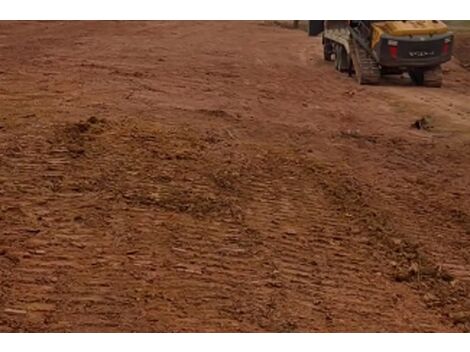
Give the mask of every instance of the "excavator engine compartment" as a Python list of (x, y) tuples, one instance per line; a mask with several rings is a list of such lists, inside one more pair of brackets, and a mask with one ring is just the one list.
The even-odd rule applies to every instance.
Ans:
[(372, 23), (372, 40), (371, 45), (376, 54), (379, 59), (379, 64), (386, 67), (423, 67), (439, 65), (450, 60), (454, 42), (453, 34), (449, 32), (446, 25), (439, 21), (394, 21), (392, 22), (380, 22)]

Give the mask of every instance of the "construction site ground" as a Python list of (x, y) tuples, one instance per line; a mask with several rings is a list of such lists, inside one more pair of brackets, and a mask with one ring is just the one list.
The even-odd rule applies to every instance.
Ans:
[(414, 87), (406, 76), (385, 79), (380, 86), (361, 86), (322, 59), (321, 38), (309, 38), (305, 32), (262, 22), (0, 22), (0, 332), (32, 331), (115, 332), (265, 331), (286, 332), (380, 331), (461, 332), (470, 330), (470, 73), (456, 59), (444, 66), (444, 86), (439, 89)]

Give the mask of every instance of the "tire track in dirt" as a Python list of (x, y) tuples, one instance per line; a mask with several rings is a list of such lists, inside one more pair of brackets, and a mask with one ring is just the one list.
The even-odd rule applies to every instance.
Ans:
[(338, 205), (346, 209), (359, 219), (359, 225), (363, 231), (369, 232), (370, 239), (376, 243), (375, 253), (382, 253), (386, 262), (394, 268), (393, 278), (400, 282), (409, 282), (412, 289), (420, 291), (424, 301), (429, 308), (440, 310), (442, 315), (451, 322), (464, 323), (462, 328), (468, 329), (464, 321), (460, 321), (454, 317), (467, 314), (469, 305), (468, 284), (465, 280), (465, 275), (457, 280), (440, 264), (446, 262), (437, 256), (435, 251), (415, 242), (423, 238), (422, 234), (415, 230), (406, 233), (390, 220), (394, 217), (386, 210), (381, 208), (376, 201), (370, 206), (370, 201), (374, 199), (374, 192), (363, 193), (361, 184), (351, 175), (341, 176), (342, 172), (338, 170), (331, 183), (327, 184), (327, 190), (333, 197)]
[[(260, 219), (260, 227), (265, 227), (270, 218), (280, 219), (277, 221), (298, 224), (310, 224), (311, 228), (306, 227), (292, 232), (309, 234), (300, 240), (296, 235), (286, 235), (272, 242), (277, 244), (271, 248), (279, 262), (277, 265), (284, 274), (287, 282), (302, 282), (301, 278), (308, 278), (304, 283), (308, 285), (304, 297), (287, 300), (291, 302), (302, 302), (311, 299), (312, 292), (317, 292), (321, 298), (317, 298), (317, 302), (322, 302), (319, 308), (324, 314), (324, 320), (328, 327), (328, 322), (338, 330), (347, 330), (347, 325), (365, 314), (385, 330), (402, 330), (401, 325), (395, 325), (395, 315), (406, 316), (406, 309), (400, 313), (396, 303), (401, 301), (396, 286), (382, 275), (389, 275), (386, 268), (387, 263), (382, 263), (384, 257), (380, 254), (382, 250), (371, 244), (371, 238), (358, 235), (359, 230), (350, 218), (353, 214), (340, 214), (332, 204), (320, 205), (325, 202), (318, 195), (324, 193), (321, 188), (315, 187), (297, 191), (293, 185), (289, 189), (290, 197), (299, 194), (296, 206), (286, 211), (278, 210), (273, 206), (265, 204), (252, 212)], [(414, 317), (415, 326), (423, 325), (417, 329), (433, 330), (429, 316), (421, 323)], [(265, 230), (280, 233), (280, 226), (272, 225)], [(310, 201), (308, 195), (317, 195)], [(388, 285), (389, 293), (383, 294)], [(266, 195), (258, 199), (270, 199)], [(359, 266), (362, 274), (357, 276)], [(405, 306), (410, 302), (400, 302)], [(379, 258), (370, 258), (376, 254)], [(312, 286), (312, 280), (317, 282)], [(308, 247), (304, 242), (308, 240)], [(414, 309), (417, 302), (413, 302)], [(268, 209), (263, 210), (267, 205)], [(296, 292), (300, 291), (297, 287)]]
[[(468, 231), (469, 220), (465, 215), (467, 206), (468, 180), (463, 177), (466, 173), (468, 163), (464, 161), (468, 154), (463, 151), (465, 147), (459, 143), (457, 148), (450, 145), (442, 146), (435, 141), (430, 141), (415, 143), (406, 143), (403, 139), (398, 143), (393, 141), (394, 151), (386, 153), (383, 147), (393, 140), (382, 138), (375, 139), (374, 148), (381, 151), (384, 156), (376, 159), (372, 169), (378, 170), (375, 178), (368, 176), (361, 172), (362, 179), (368, 183), (368, 187), (375, 190), (380, 196), (397, 226), (402, 227), (404, 231), (430, 255), (434, 257), (435, 262), (445, 267), (449, 264), (459, 262), (462, 270), (458, 270), (457, 279), (468, 281), (468, 268), (464, 269), (468, 262), (468, 242), (465, 235)], [(402, 172), (397, 178), (387, 180), (387, 185), (378, 186), (376, 179), (383, 177), (383, 167), (388, 172)], [(363, 155), (358, 154), (358, 165), (362, 164), (359, 159), (367, 157), (369, 153), (366, 145), (360, 143), (363, 136), (359, 135), (353, 138), (355, 144), (363, 150)], [(440, 245), (435, 247), (435, 241), (439, 241)], [(445, 195), (441, 192), (445, 186)]]

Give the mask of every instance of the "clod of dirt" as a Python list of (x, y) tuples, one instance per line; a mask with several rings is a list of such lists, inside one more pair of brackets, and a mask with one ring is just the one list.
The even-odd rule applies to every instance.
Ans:
[(95, 124), (99, 122), (98, 118), (94, 117), (96, 116), (92, 116), (86, 121), (90, 124)]
[(40, 229), (32, 228), (25, 228), (24, 231), (28, 233), (34, 234), (38, 234), (40, 231)]
[(86, 247), (83, 243), (75, 242), (71, 242), (71, 245), (80, 249), (82, 249)]
[(238, 190), (240, 181), (240, 173), (236, 171), (226, 170), (219, 170), (210, 175), (214, 182), (220, 189), (225, 191), (234, 192)]
[(400, 271), (395, 274), (395, 281), (400, 282), (410, 282), (415, 276), (415, 274), (407, 271)]
[(71, 132), (73, 132), (84, 133), (88, 131), (90, 127), (90, 124), (86, 122), (85, 123), (81, 122), (78, 123), (77, 123), (71, 128)]
[(36, 117), (36, 114), (32, 113), (33, 114), (28, 114), (20, 116), (20, 118), (27, 118)]
[(94, 116), (92, 116), (87, 119), (74, 123), (67, 124), (63, 130), (58, 130), (56, 140), (51, 143), (64, 144), (72, 158), (79, 158), (86, 154), (87, 148), (86, 149), (87, 142), (93, 140), (95, 136), (101, 134), (106, 126), (106, 119), (99, 119)]
[(415, 274), (419, 273), (419, 265), (417, 263), (413, 263), (410, 265), (409, 272), (411, 274)]
[(430, 118), (426, 117), (423, 117), (423, 118), (416, 120), (411, 126), (419, 130), (431, 130), (433, 126), (431, 121)]
[(295, 229), (291, 228), (287, 228), (285, 231), (286, 234), (291, 235), (296, 235), (297, 233), (297, 231)]
[(224, 140), (223, 139), (220, 135), (213, 131), (208, 131), (207, 130), (206, 135), (202, 140), (210, 144), (215, 144), (219, 143)]
[(413, 262), (407, 269), (402, 268), (398, 268), (398, 270), (396, 274), (395, 275), (395, 280), (398, 282), (410, 282), (419, 277), (421, 273), (419, 265), (417, 263)]
[(431, 308), (433, 307), (437, 307), (442, 305), (442, 301), (439, 298), (439, 297), (433, 294), (428, 292), (423, 296), (423, 300), (427, 307)]
[(447, 282), (453, 283), (455, 279), (453, 275), (452, 275), (446, 271), (442, 270), (441, 266), (440, 268), (439, 266), (437, 269), (437, 276), (441, 278), (443, 280)]
[(454, 280), (454, 277), (447, 272), (442, 269), (442, 267), (438, 266), (437, 267), (429, 265), (420, 265), (413, 261), (407, 269), (401, 268), (397, 268), (397, 271), (395, 275), (395, 280), (398, 282), (411, 282), (417, 280), (419, 281), (425, 278), (438, 279), (446, 282), (450, 282)]
[(67, 150), (69, 151), (72, 156), (77, 157), (82, 155), (85, 154), (85, 150), (84, 148), (77, 145), (72, 145), (74, 144), (67, 146)]
[(20, 315), (24, 315), (28, 313), (24, 310), (16, 309), (6, 308), (5, 310), (4, 308), (4, 313), (9, 314)]
[(77, 134), (88, 132), (92, 126), (92, 125), (96, 125), (96, 124), (105, 122), (105, 120), (103, 119), (99, 119), (95, 116), (91, 116), (85, 121), (79, 122), (74, 124), (70, 127), (69, 132)]

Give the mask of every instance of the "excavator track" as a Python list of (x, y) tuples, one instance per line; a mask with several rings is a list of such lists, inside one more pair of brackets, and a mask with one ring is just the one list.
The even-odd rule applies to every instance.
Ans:
[(378, 65), (374, 59), (368, 54), (366, 50), (361, 47), (352, 39), (350, 46), (351, 50), (351, 57), (353, 64), (357, 80), (359, 84), (377, 84), (380, 82), (381, 74)]
[(430, 87), (442, 87), (443, 75), (441, 67), (442, 66), (437, 66), (433, 68), (425, 71), (424, 70), (423, 77), (423, 86)]

